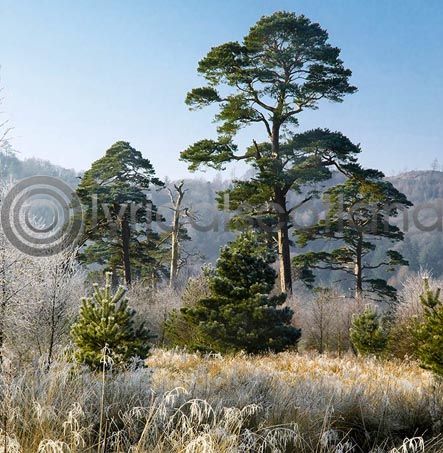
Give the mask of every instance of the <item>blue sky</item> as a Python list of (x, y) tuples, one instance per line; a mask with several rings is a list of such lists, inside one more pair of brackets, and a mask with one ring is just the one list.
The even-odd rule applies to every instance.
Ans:
[[(196, 72), (197, 61), (213, 46), (227, 41), (240, 39), (261, 16), (277, 10), (287, 10), (305, 14), (328, 30), (331, 43), (342, 49), (342, 59), (353, 72), (352, 82), (360, 91), (346, 98), (342, 104), (323, 103), (317, 111), (305, 112), (300, 117), (300, 130), (319, 126), (341, 131), (363, 147), (362, 161), (364, 165), (383, 169), (387, 174), (416, 169), (429, 169), (435, 157), (443, 164), (443, 124), (441, 111), (443, 103), (443, 3), (439, 0), (223, 0), (165, 0), (161, 1), (63, 0), (0, 0), (0, 72), (4, 99), (1, 119), (8, 119), (13, 127), (11, 141), (22, 157), (40, 157), (70, 168), (85, 169), (114, 142), (121, 139), (129, 141), (153, 162), (159, 176), (183, 177), (188, 174), (185, 164), (177, 161), (179, 152), (198, 139), (215, 136), (210, 110), (190, 113), (184, 103), (185, 92), (202, 83)], [(244, 132), (241, 141), (244, 145), (251, 136)], [(244, 169), (238, 168), (225, 175), (238, 174)]]

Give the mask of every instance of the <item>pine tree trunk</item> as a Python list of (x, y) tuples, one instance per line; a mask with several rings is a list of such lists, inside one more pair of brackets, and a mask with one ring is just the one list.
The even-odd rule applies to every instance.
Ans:
[[(291, 263), (290, 250), (289, 227), (289, 217), (286, 206), (286, 197), (284, 191), (279, 187), (275, 187), (274, 192), (278, 221), (277, 233), (278, 249), (280, 286), (281, 292), (288, 294), (292, 294), (292, 280)], [(272, 155), (275, 160), (275, 166), (276, 176), (280, 176), (278, 173), (282, 171), (280, 158), (279, 133), (280, 127), (278, 121), (274, 120), (272, 128), (271, 147), (272, 145)]]
[(3, 353), (4, 335), (4, 322), (3, 324), (4, 316), (4, 312), (3, 307), (1, 307), (0, 320), (0, 364), (2, 363), (3, 359)]
[(356, 247), (356, 261), (354, 266), (355, 286), (355, 299), (358, 304), (362, 303), (363, 297), (363, 278), (362, 259), (362, 255), (363, 245), (362, 247), (363, 238), (361, 234)]
[(289, 231), (286, 223), (279, 228), (278, 233), (278, 250), (280, 273), (280, 281), (281, 291), (287, 294), (292, 294), (292, 287), (291, 264), (290, 252)]
[(131, 285), (131, 275), (130, 252), (130, 227), (127, 219), (123, 217), (122, 222), (122, 239), (123, 259), (124, 271), (125, 281), (127, 285)]
[[(4, 337), (5, 321), (6, 313), (6, 309), (5, 294), (3, 294), (3, 299), (0, 304), (0, 365), (3, 361), (3, 357)], [(3, 282), (2, 289), (3, 293), (5, 290), (5, 282)]]
[(285, 293), (289, 295), (292, 294), (292, 281), (291, 262), (290, 249), (289, 226), (289, 216), (286, 210), (286, 200), (283, 194), (278, 193), (276, 199), (278, 214), (278, 225), (277, 233), (278, 249), (280, 286), (281, 292)]
[(111, 284), (113, 289), (116, 289), (119, 285), (119, 278), (117, 270), (115, 265), (113, 265), (111, 271), (112, 275), (111, 280)]

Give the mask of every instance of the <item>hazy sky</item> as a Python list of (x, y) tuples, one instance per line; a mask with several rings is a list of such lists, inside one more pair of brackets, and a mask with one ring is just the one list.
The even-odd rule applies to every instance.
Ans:
[(353, 72), (352, 82), (360, 91), (345, 98), (342, 104), (323, 103), (317, 111), (303, 113), (300, 117), (300, 128), (325, 127), (341, 131), (363, 146), (362, 163), (379, 168), (390, 174), (404, 170), (428, 169), (436, 157), (443, 163), (443, 126), (441, 109), (443, 105), (443, 1), (439, 0), (178, 0), (147, 1), (99, 0), (0, 0), (0, 60), (4, 102), (1, 119), (7, 118), (14, 127), (10, 140), (22, 157), (36, 156), (70, 168), (85, 169), (116, 140), (127, 140), (153, 162), (159, 176), (182, 177), (187, 175), (186, 165), (177, 161), (179, 152), (198, 139), (215, 136), (210, 111), (190, 112), (184, 104), (186, 91), (201, 84), (196, 72), (197, 62), (212, 46), (241, 38), (262, 15), (283, 9), (305, 14), (328, 30), (331, 43), (342, 48), (342, 59)]

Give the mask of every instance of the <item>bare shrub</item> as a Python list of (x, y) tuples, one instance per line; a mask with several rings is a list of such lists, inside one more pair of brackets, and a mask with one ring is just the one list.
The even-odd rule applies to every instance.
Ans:
[(181, 305), (181, 301), (179, 293), (174, 289), (169, 287), (163, 286), (154, 289), (140, 281), (132, 284), (127, 293), (127, 297), (129, 301), (129, 306), (136, 311), (136, 317), (139, 322), (144, 322), (145, 326), (149, 329), (152, 334), (156, 336), (153, 340), (154, 343), (161, 344), (164, 342), (164, 324), (169, 315), (174, 309), (178, 309)]
[(334, 351), (340, 354), (350, 349), (349, 329), (352, 321), (352, 315), (360, 311), (362, 307), (352, 299), (348, 299), (339, 292), (335, 290), (323, 290), (313, 293), (306, 293), (301, 296), (294, 296), (288, 301), (288, 305), (294, 310), (294, 324), (302, 329), (302, 337), (300, 343), (300, 350), (315, 350), (321, 353)]
[[(198, 329), (187, 321), (178, 307), (170, 312), (165, 323), (165, 338), (167, 346), (177, 346), (183, 348), (196, 343), (196, 338), (199, 334)], [(200, 300), (210, 295), (208, 276), (209, 270), (204, 270), (199, 276), (189, 279), (183, 290), (181, 297), (181, 303), (184, 307), (194, 306)]]
[(423, 313), (423, 308), (420, 302), (420, 297), (423, 292), (424, 284), (424, 278), (428, 279), (431, 291), (439, 288), (443, 288), (443, 281), (434, 279), (425, 270), (420, 273), (408, 276), (403, 284), (399, 294), (398, 303), (395, 308), (390, 335), (388, 347), (390, 353), (394, 356), (400, 358), (416, 358), (416, 338), (413, 334), (413, 330), (416, 328), (416, 324), (422, 319)]
[(422, 295), (424, 287), (424, 279), (428, 279), (431, 290), (435, 290), (438, 288), (443, 288), (443, 281), (435, 279), (426, 271), (422, 271), (421, 273), (409, 275), (403, 284), (399, 294), (399, 302), (396, 308), (395, 320), (404, 321), (416, 316), (420, 318), (423, 312), (423, 308), (420, 302), (420, 296)]

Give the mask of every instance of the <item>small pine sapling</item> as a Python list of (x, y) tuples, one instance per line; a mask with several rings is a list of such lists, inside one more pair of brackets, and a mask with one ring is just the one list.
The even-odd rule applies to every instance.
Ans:
[(353, 317), (352, 324), (350, 330), (350, 337), (352, 345), (359, 354), (364, 355), (372, 354), (378, 356), (385, 350), (388, 339), (388, 333), (383, 318), (379, 315), (374, 307), (368, 305), (363, 312)]
[(422, 322), (418, 324), (414, 334), (418, 342), (418, 348), (417, 353), (423, 367), (431, 371), (439, 378), (443, 378), (443, 304), (440, 298), (440, 289), (433, 291), (430, 287), (428, 279), (424, 279), (424, 293), (419, 297), (424, 309), (424, 318)]
[(112, 273), (107, 273), (105, 286), (101, 289), (95, 283), (93, 297), (83, 297), (78, 320), (72, 327), (71, 333), (76, 349), (74, 355), (77, 362), (85, 364), (95, 370), (100, 369), (104, 347), (108, 350), (114, 365), (118, 367), (129, 363), (134, 358), (145, 358), (149, 352), (150, 346), (149, 342), (152, 337), (147, 329), (142, 325), (136, 327), (134, 323), (135, 311), (128, 307), (128, 300), (124, 297), (125, 289), (121, 285), (113, 295), (111, 288)]

